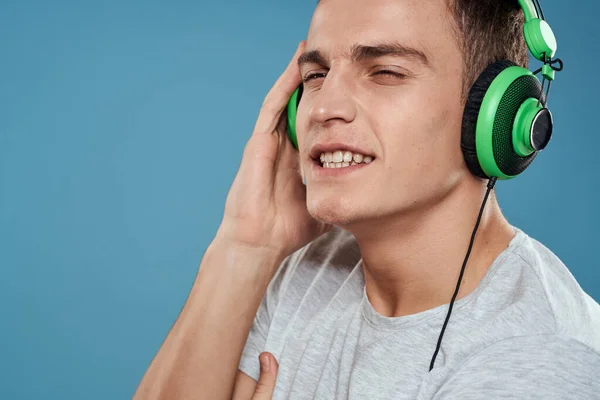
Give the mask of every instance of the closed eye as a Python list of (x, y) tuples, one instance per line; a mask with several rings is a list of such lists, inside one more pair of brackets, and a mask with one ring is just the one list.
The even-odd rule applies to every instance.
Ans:
[[(373, 75), (387, 75), (396, 77), (401, 78), (405, 76), (405, 75), (395, 72), (388, 70), (378, 70), (380, 71), (376, 71)], [(312, 73), (308, 74), (307, 75), (304, 79), (304, 83), (318, 78), (324, 78), (326, 75), (326, 73), (320, 72), (316, 73)]]
[(307, 82), (320, 76), (325, 77), (326, 74), (324, 73), (309, 73), (311, 74), (307, 74), (304, 79), (304, 82)]
[(375, 75), (389, 75), (399, 77), (404, 77), (405, 75), (395, 72), (388, 70), (382, 70), (375, 72), (374, 76)]

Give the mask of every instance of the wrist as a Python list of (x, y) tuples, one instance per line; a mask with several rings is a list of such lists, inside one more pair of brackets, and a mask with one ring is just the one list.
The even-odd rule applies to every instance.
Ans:
[(241, 223), (226, 223), (224, 220), (219, 227), (213, 241), (218, 244), (227, 246), (229, 248), (234, 248), (241, 252), (245, 252), (259, 256), (263, 256), (282, 260), (288, 256), (284, 247), (278, 245), (271, 240), (268, 235), (262, 234), (253, 229), (245, 229), (240, 227)]
[(240, 279), (256, 279), (270, 281), (278, 268), (287, 256), (282, 250), (269, 246), (264, 246), (246, 242), (225, 234), (219, 231), (209, 246), (206, 252), (209, 257), (217, 257), (221, 260), (219, 269), (230, 272), (234, 274), (241, 274)]

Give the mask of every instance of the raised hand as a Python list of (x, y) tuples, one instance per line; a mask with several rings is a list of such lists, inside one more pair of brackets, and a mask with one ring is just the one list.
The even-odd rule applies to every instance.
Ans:
[(252, 134), (244, 149), (242, 161), (227, 198), (223, 220), (218, 233), (228, 240), (254, 247), (269, 248), (285, 257), (331, 229), (331, 225), (318, 222), (310, 216), (306, 207), (306, 190), (299, 172), (298, 154), (287, 137), (285, 108), (293, 92), (301, 83), (300, 72), (296, 60), (305, 48), (305, 42), (301, 41), (291, 61), (265, 98)]

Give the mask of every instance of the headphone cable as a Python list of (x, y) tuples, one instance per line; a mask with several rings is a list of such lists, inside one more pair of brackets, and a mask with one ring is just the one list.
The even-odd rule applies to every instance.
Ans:
[(442, 339), (452, 311), (453, 305), (458, 293), (466, 265), (471, 252), (474, 241), (475, 235), (479, 226), (485, 205), (491, 190), (493, 189), (497, 180), (497, 177), (491, 177), (488, 182), (487, 186), (487, 190), (482, 203), (474, 229), (472, 233), (470, 243), (462, 267), (454, 294), (450, 303), (449, 310), (444, 323), (438, 340), (436, 349), (430, 363), (429, 371), (433, 370), (434, 363), (440, 348)]

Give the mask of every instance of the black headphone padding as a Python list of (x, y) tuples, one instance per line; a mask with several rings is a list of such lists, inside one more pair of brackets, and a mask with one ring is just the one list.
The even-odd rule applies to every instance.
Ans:
[(484, 179), (489, 179), (482, 169), (478, 161), (475, 141), (477, 120), (483, 99), (487, 91), (494, 80), (502, 71), (511, 66), (518, 65), (508, 60), (502, 60), (490, 64), (479, 76), (471, 88), (466, 102), (462, 120), (461, 147), (465, 161), (469, 169), (474, 175)]

